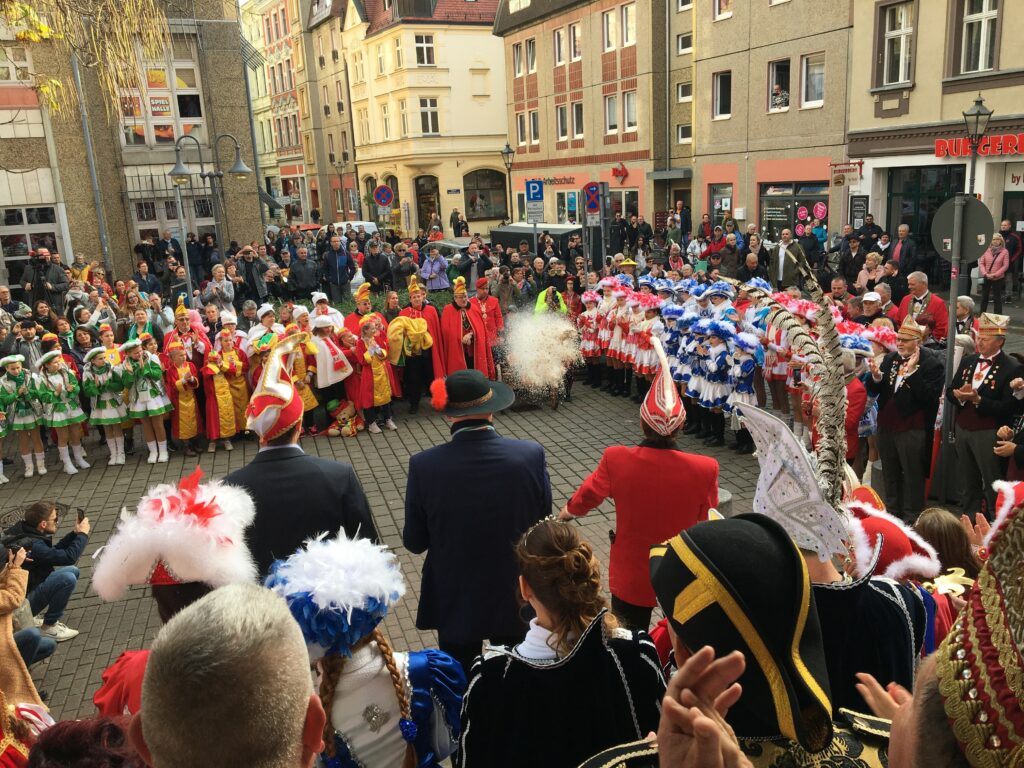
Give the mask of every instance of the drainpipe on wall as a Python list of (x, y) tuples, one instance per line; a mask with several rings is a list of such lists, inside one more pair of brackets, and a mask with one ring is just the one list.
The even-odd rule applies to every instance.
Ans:
[(96, 210), (98, 229), (102, 256), (105, 269), (108, 275), (114, 275), (113, 265), (111, 261), (109, 243), (102, 198), (100, 192), (87, 108), (81, 79), (79, 62), (76, 54), (72, 54), (72, 67), (74, 84), (79, 104), (82, 123), (83, 139), (90, 179), (92, 193)]
[[(671, 109), (673, 88), (670, 76), (671, 52), (671, 3), (667, 0), (663, 0), (665, 11), (665, 85), (666, 91), (665, 96), (666, 100), (665, 105), (666, 122), (665, 149), (666, 153), (665, 162), (665, 170), (672, 170), (671, 152), (672, 144), (671, 130), (672, 126)], [(670, 179), (665, 180), (666, 210), (675, 210), (671, 199), (672, 193), (672, 184)]]

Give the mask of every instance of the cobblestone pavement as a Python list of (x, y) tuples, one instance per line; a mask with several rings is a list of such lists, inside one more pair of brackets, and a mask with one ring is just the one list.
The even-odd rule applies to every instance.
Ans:
[[(61, 472), (55, 456), (48, 456), (49, 473), (43, 478), (22, 479), (20, 466), (7, 473), (13, 480), (2, 489), (8, 508), (44, 497), (87, 507), (93, 528), (91, 539), (79, 566), (83, 574), (64, 620), (82, 633), (76, 638), (60, 644), (53, 657), (33, 669), (37, 686), (47, 691), (55, 718), (87, 717), (93, 713), (92, 696), (100, 684), (102, 672), (122, 651), (149, 646), (161, 625), (147, 588), (132, 588), (124, 600), (105, 604), (90, 588), (93, 553), (106, 542), (123, 507), (132, 509), (148, 487), (163, 482), (175, 482), (194, 467), (180, 454), (172, 454), (169, 464), (147, 465), (144, 447), (122, 467), (106, 467), (107, 450), (89, 438), (88, 449), (93, 468), (70, 477)], [(385, 629), (398, 649), (413, 649), (437, 643), (433, 633), (417, 631), (415, 621), (422, 557), (407, 552), (401, 545), (407, 465), (411, 454), (448, 440), (448, 426), (438, 414), (405, 415), (406, 406), (397, 404), (399, 431), (377, 435), (361, 433), (357, 439), (323, 438), (302, 441), (305, 451), (352, 464), (364, 487), (384, 541), (397, 552), (410, 587), (405, 598), (388, 617)], [(638, 442), (638, 408), (634, 403), (577, 386), (574, 400), (557, 408), (499, 414), (495, 425), (504, 436), (537, 440), (546, 448), (555, 512), (595, 466), (605, 446)], [(734, 512), (748, 511), (757, 475), (756, 460), (720, 449), (708, 452), (721, 462), (721, 486), (734, 493)], [(607, 559), (614, 507), (607, 503), (583, 520), (582, 527), (604, 563)], [(239, 443), (235, 451), (201, 456), (206, 474), (219, 477), (251, 460), (258, 449), (254, 442)], [(674, 483), (680, 495), (687, 494), (686, 477), (661, 480)], [(682, 449), (705, 450), (691, 439), (683, 437)], [(638, 468), (637, 482), (653, 482)], [(68, 531), (70, 522), (61, 520), (60, 536)]]

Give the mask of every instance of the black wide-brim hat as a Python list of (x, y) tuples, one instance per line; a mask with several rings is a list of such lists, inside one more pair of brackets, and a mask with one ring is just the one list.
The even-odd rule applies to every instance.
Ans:
[(693, 652), (709, 644), (719, 658), (737, 649), (746, 656), (746, 668), (739, 681), (744, 691), (740, 702), (730, 710), (727, 719), (738, 735), (749, 737), (782, 735), (801, 745), (808, 752), (820, 752), (832, 742), (832, 710), (822, 638), (808, 573), (802, 557), (783, 527), (763, 515), (747, 514), (724, 520), (699, 523), (665, 543), (653, 546), (650, 553), (651, 579), (658, 601), (682, 642)]
[(465, 369), (453, 373), (443, 379), (435, 379), (430, 388), (432, 406), (447, 416), (456, 417), (499, 412), (507, 408), (515, 401), (515, 395), (511, 388), (501, 382), (488, 380), (482, 372), (474, 369)]

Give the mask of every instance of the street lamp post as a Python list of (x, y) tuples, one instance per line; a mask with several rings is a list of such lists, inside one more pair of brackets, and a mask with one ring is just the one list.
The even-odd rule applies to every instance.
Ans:
[(181, 155), (182, 143), (188, 139), (195, 143), (200, 165), (199, 177), (209, 182), (213, 199), (216, 237), (220, 248), (224, 248), (223, 234), (221, 228), (221, 215), (216, 182), (223, 180), (224, 172), (219, 170), (219, 158), (217, 152), (217, 145), (221, 139), (228, 138), (233, 141), (235, 150), (234, 163), (227, 173), (238, 180), (244, 180), (251, 175), (252, 171), (241, 159), (239, 142), (232, 134), (225, 133), (216, 135), (212, 146), (214, 155), (212, 170), (207, 171), (202, 157), (202, 146), (196, 137), (188, 134), (181, 136), (175, 143), (175, 165), (168, 173), (174, 185), (178, 211), (179, 233), (185, 252), (186, 281), (190, 305), (193, 293), (191, 269), (188, 263), (186, 228), (181, 191), (181, 187), (191, 182), (192, 171), (183, 161)]
[(507, 142), (504, 148), (500, 151), (506, 171), (508, 191), (507, 204), (507, 216), (509, 224), (514, 223), (513, 214), (513, 207), (512, 184), (511, 173), (515, 157), (515, 150), (511, 148), (510, 144)]
[(979, 145), (985, 134), (993, 112), (984, 105), (984, 101), (980, 93), (971, 107), (962, 113), (971, 150), (971, 159), (968, 194), (974, 195), (976, 172), (976, 167)]
[(334, 166), (339, 178), (339, 191), (338, 198), (340, 210), (340, 220), (343, 221), (347, 219), (347, 202), (345, 194), (343, 169), (344, 171), (344, 161), (336, 161)]

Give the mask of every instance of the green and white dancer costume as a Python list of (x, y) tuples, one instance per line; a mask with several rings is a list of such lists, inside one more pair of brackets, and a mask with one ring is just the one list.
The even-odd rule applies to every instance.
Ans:
[(139, 362), (126, 357), (122, 365), (122, 382), (128, 390), (128, 416), (133, 419), (160, 416), (173, 410), (173, 406), (166, 393), (163, 369), (158, 358), (149, 352), (143, 351), (143, 357)]
[[(60, 356), (59, 350), (53, 350), (42, 357), (39, 362), (39, 396), (43, 406), (43, 421), (46, 426), (58, 430), (66, 430), (72, 426), (81, 424), (87, 419), (79, 404), (80, 385), (75, 374), (62, 363), (55, 371), (47, 371), (48, 360)], [(75, 430), (63, 435), (58, 431), (58, 452), (64, 467), (65, 473), (73, 475), (80, 469), (89, 468), (81, 442), (81, 430)], [(77, 442), (69, 442), (77, 437)], [(59, 445), (63, 437), (64, 445)]]
[[(103, 427), (110, 456), (108, 466), (125, 464), (124, 436), (109, 427), (119, 427), (129, 420), (127, 409), (123, 398), (125, 387), (122, 378), (122, 365), (113, 365), (106, 358), (101, 347), (87, 353), (82, 376), (82, 388), (90, 400), (91, 407), (89, 417), (90, 426)], [(101, 365), (98, 368), (95, 364), (97, 358)]]
[[(8, 431), (30, 436), (30, 441), (35, 440), (38, 446), (38, 434), (31, 435), (43, 423), (42, 414), (42, 404), (39, 398), (39, 378), (24, 366), (17, 376), (7, 371), (0, 378), (0, 405), (6, 416), (5, 422)], [(33, 455), (30, 448), (30, 453), (24, 453), (21, 457), (25, 465), (24, 477), (29, 478), (34, 476)], [(45, 465), (45, 453), (41, 452), (35, 453), (35, 462), (39, 475), (45, 475), (47, 471)], [(24, 358), (19, 354), (3, 359), (7, 361), (24, 363)], [(19, 445), (23, 445), (20, 441), (25, 438), (19, 438)]]

